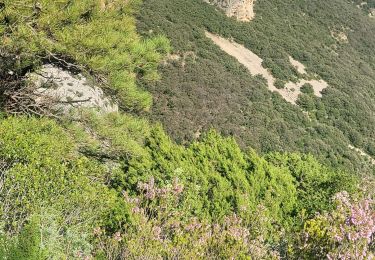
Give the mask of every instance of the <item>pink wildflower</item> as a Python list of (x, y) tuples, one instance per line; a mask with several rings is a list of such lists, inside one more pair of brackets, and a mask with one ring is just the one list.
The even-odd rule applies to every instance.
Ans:
[(122, 240), (121, 233), (120, 232), (116, 232), (113, 237), (113, 239), (114, 239), (119, 242)]

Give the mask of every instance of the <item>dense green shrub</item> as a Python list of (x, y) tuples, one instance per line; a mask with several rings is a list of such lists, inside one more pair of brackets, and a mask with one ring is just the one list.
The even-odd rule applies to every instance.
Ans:
[(312, 95), (304, 94), (300, 94), (298, 98), (297, 103), (300, 107), (306, 111), (313, 111), (315, 108), (315, 102), (314, 97), (310, 96)]
[[(0, 208), (1, 224), (10, 232), (17, 232), (32, 214), (40, 212), (43, 208), (52, 205), (55, 210), (65, 212), (58, 221), (62, 223), (68, 219), (70, 223), (81, 222), (81, 225), (99, 222), (108, 209), (113, 200), (111, 193), (104, 185), (105, 170), (104, 166), (79, 154), (73, 139), (59, 126), (54, 122), (47, 119), (40, 119), (20, 117), (16, 118), (9, 118), (0, 122), (0, 161), (8, 165), (2, 175), (2, 185), (0, 194), (1, 204)], [(92, 179), (98, 180), (93, 184)], [(80, 212), (77, 216), (75, 211)]]
[(139, 181), (147, 182), (150, 178), (154, 179), (156, 184), (162, 186), (170, 184), (176, 177), (185, 185), (186, 189), (178, 206), (191, 215), (218, 220), (234, 211), (246, 221), (250, 221), (249, 218), (259, 204), (264, 205), (272, 218), (285, 225), (289, 225), (288, 219), (303, 211), (310, 215), (320, 210), (330, 210), (330, 198), (337, 192), (343, 189), (350, 191), (355, 189), (355, 178), (343, 173), (331, 170), (323, 166), (310, 156), (301, 156), (297, 154), (271, 154), (263, 158), (254, 152), (244, 153), (232, 138), (223, 138), (213, 131), (206, 134), (201, 141), (193, 143), (186, 148), (173, 144), (160, 129), (156, 128), (146, 140), (146, 149), (149, 155), (129, 160), (126, 167), (127, 174), (120, 173), (115, 177), (113, 182), (116, 189), (125, 189), (131, 193), (135, 190)]
[(29, 259), (34, 260), (38, 260), (47, 258), (46, 252), (42, 249), (41, 244), (41, 234), (39, 231), (39, 226), (40, 224), (37, 219), (32, 219), (22, 230), (18, 236), (12, 238), (8, 241), (4, 240), (0, 242), (2, 244), (0, 245), (5, 247), (3, 252), (0, 252), (0, 257), (4, 259), (17, 260), (15, 259), (25, 260)]
[(287, 167), (290, 173), (295, 179), (297, 183), (297, 212), (305, 211), (310, 216), (320, 211), (332, 210), (334, 205), (331, 202), (331, 198), (337, 193), (342, 190), (353, 192), (357, 189), (358, 179), (346, 172), (331, 169), (321, 164), (314, 158), (310, 155), (290, 154), (272, 153), (266, 156), (266, 160), (278, 167)]
[(279, 79), (277, 79), (274, 84), (276, 88), (281, 89), (285, 88), (285, 82)]
[[(310, 155), (272, 153), (261, 157), (254, 151), (243, 152), (233, 138), (224, 138), (215, 131), (210, 131), (186, 147), (173, 143), (160, 126), (150, 125), (147, 121), (126, 115), (117, 114), (99, 115), (84, 111), (80, 115), (80, 120), (64, 120), (62, 128), (54, 120), (19, 117), (11, 117), (0, 120), (0, 160), (7, 165), (2, 171), (3, 184), (0, 188), (1, 210), (1, 252), (9, 257), (13, 254), (25, 254), (29, 257), (40, 254), (44, 256), (81, 257), (93, 255), (107, 257), (112, 254), (125, 256), (175, 256), (177, 251), (190, 256), (235, 257), (257, 254), (275, 256), (296, 243), (293, 234), (302, 230), (305, 221), (316, 213), (333, 210), (329, 199), (336, 193), (344, 189), (355, 193), (356, 178), (323, 166)], [(31, 231), (36, 240), (22, 241), (23, 234)], [(160, 229), (160, 239), (155, 238), (155, 232)], [(207, 240), (201, 241), (200, 237), (208, 235)], [(142, 240), (147, 247), (139, 248)], [(190, 230), (192, 225), (200, 228)]]
[(309, 83), (305, 83), (301, 88), (301, 92), (305, 94), (314, 94), (314, 90), (312, 85)]
[[(170, 63), (166, 60), (162, 69), (166, 80), (147, 87), (156, 95), (154, 114), (164, 115), (173, 110), (179, 116), (167, 121), (182, 145), (171, 140), (160, 125), (150, 124), (147, 120), (121, 113), (101, 114), (82, 110), (59, 121), (45, 118), (0, 116), (0, 259), (111, 259), (138, 258), (235, 259), (322, 258), (328, 256), (339, 259), (341, 252), (354, 259), (373, 255), (374, 214), (370, 200), (351, 201), (345, 190), (359, 198), (375, 189), (367, 183), (358, 191), (358, 178), (339, 169), (322, 165), (320, 161), (349, 170), (361, 167), (361, 161), (347, 149), (348, 142), (365, 147), (370, 154), (375, 154), (372, 141), (371, 92), (373, 57), (367, 54), (372, 47), (371, 37), (361, 36), (363, 32), (372, 28), (355, 8), (341, 0), (309, 2), (296, 0), (293, 7), (284, 1), (256, 1), (257, 18), (251, 23), (238, 23), (199, 0), (149, 0), (142, 11), (139, 27), (152, 38), (144, 41), (135, 32), (134, 11), (139, 1), (54, 1), (0, 1), (0, 32), (3, 45), (0, 51), (0, 57), (13, 57), (0, 64), (1, 89), (15, 79), (18, 84), (26, 71), (43, 62), (59, 62), (71, 69), (76, 66), (95, 75), (117, 94), (127, 110), (148, 110), (151, 96), (134, 84), (157, 78), (156, 66), (169, 47), (168, 41), (159, 36), (161, 31), (170, 37), (181, 59)], [(309, 112), (309, 119), (296, 107), (286, 103), (279, 96), (268, 92), (265, 80), (259, 77), (251, 77), (245, 69), (205, 38), (204, 29), (235, 39), (265, 58), (264, 65), (281, 81), (296, 81), (298, 74), (288, 61), (288, 54), (306, 63), (309, 71), (320, 75), (333, 86), (319, 100), (304, 92), (298, 103)], [(337, 23), (347, 24), (348, 13), (360, 39), (349, 36), (349, 46), (335, 42), (326, 31)], [(355, 93), (347, 100), (348, 85), (359, 83), (358, 92), (366, 105), (361, 106)], [(312, 156), (285, 152), (295, 150), (318, 155), (320, 162)], [(241, 149), (238, 142), (245, 148), (250, 143), (264, 155), (252, 149)], [(332, 16), (331, 8), (340, 9), (343, 14)], [(331, 200), (336, 193), (340, 203), (332, 204)], [(219, 128), (224, 135), (215, 130), (205, 131), (213, 126)], [(366, 254), (356, 252), (357, 247)]]
[(63, 65), (69, 67), (71, 62), (82, 65), (94, 73), (96, 77), (103, 78), (109, 81), (104, 85), (113, 91), (122, 102), (123, 107), (130, 110), (148, 110), (151, 104), (151, 95), (136, 86), (136, 79), (153, 80), (158, 78), (156, 69), (163, 54), (169, 50), (168, 40), (163, 37), (158, 36), (145, 40), (141, 39), (136, 32), (133, 14), (140, 1), (131, 1), (93, 1), (89, 0), (81, 1), (57, 1), (44, 0), (37, 3), (32, 0), (15, 1), (9, 0), (3, 2), (3, 8), (0, 14), (0, 32), (4, 50), (18, 54), (18, 67), (27, 68), (35, 64), (48, 60), (59, 62)]

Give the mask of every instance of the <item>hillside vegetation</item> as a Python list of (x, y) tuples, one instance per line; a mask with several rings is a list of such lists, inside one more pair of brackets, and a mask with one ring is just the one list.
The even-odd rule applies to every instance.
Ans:
[[(197, 134), (213, 127), (226, 135), (233, 135), (242, 147), (251, 146), (260, 152), (277, 151), (298, 151), (312, 153), (325, 162), (337, 167), (359, 169), (363, 167), (360, 156), (348, 148), (349, 143), (374, 157), (375, 112), (374, 101), (375, 62), (373, 52), (375, 45), (375, 22), (354, 5), (343, 0), (325, 1), (256, 1), (255, 6), (256, 18), (250, 22), (239, 22), (226, 16), (214, 7), (199, 0), (189, 1), (150, 0), (145, 2), (139, 16), (138, 28), (147, 36), (162, 33), (169, 38), (175, 54), (182, 56), (180, 60), (172, 60), (161, 67), (162, 80), (146, 86), (154, 96), (153, 119), (161, 121), (168, 132), (180, 143), (194, 139)], [(264, 60), (263, 66), (270, 69), (274, 77), (282, 84), (288, 81), (295, 81), (306, 76), (299, 74), (289, 61), (289, 55), (306, 66), (308, 77), (323, 78), (330, 86), (324, 90), (322, 98), (307, 94), (300, 96), (299, 107), (288, 104), (278, 94), (268, 91), (265, 80), (251, 74), (234, 59), (221, 50), (209, 39), (205, 37), (205, 30), (244, 45)], [(331, 36), (341, 32), (348, 36), (348, 41), (340, 41)], [(368, 169), (362, 171), (374, 171)]]
[[(287, 7), (279, 1), (273, 3), (257, 0), (257, 18), (252, 23), (237, 23), (201, 0), (146, 0), (143, 4), (136, 0), (62, 1), (2, 0), (0, 4), (0, 140), (0, 259), (235, 259), (372, 259), (374, 255), (375, 214), (373, 201), (375, 188), (371, 165), (347, 145), (352, 144), (372, 155), (373, 105), (368, 98), (373, 97), (373, 57), (367, 55), (373, 40), (362, 34), (362, 41), (339, 47), (342, 66), (337, 68), (330, 55), (319, 64), (313, 43), (296, 40), (308, 36), (298, 29), (285, 28), (275, 21), (263, 19), (272, 17), (274, 8)], [(263, 78), (251, 76), (246, 69), (224, 53), (204, 36), (205, 30), (227, 37), (232, 36), (262, 57), (273, 49), (274, 55), (265, 64), (280, 81), (293, 81), (299, 75), (284, 59), (290, 55), (304, 62), (311, 73), (317, 73), (331, 85), (321, 99), (311, 95), (309, 85), (302, 88), (306, 98), (315, 107), (309, 111), (310, 119), (299, 108), (288, 103), (275, 93), (268, 92)], [(40, 73), (40, 68), (47, 63), (75, 77), (82, 75), (105, 90), (107, 96), (119, 104), (119, 112), (107, 113), (80, 107), (65, 113), (57, 113), (49, 104), (50, 100), (38, 100), (38, 89), (28, 73)], [(373, 28), (363, 13), (339, 0), (334, 0), (335, 8), (359, 15), (364, 27)], [(307, 8), (311, 13), (328, 12), (325, 5), (295, 2), (294, 10)], [(271, 32), (282, 34), (282, 29), (296, 38), (286, 38), (293, 48), (271, 40)], [(353, 110), (334, 105), (330, 98), (335, 92), (339, 102), (351, 103)], [(348, 84), (363, 82), (354, 93), (347, 91)], [(367, 73), (347, 61), (364, 63)], [(285, 17), (294, 17), (297, 12), (283, 10)], [(312, 17), (310, 30), (320, 28)], [(357, 43), (357, 60), (350, 55)], [(320, 47), (324, 46), (329, 36), (322, 36)], [(355, 95), (363, 95), (362, 109)], [(45, 89), (57, 87), (45, 82)], [(350, 123), (350, 134), (343, 130)], [(137, 32), (135, 15), (139, 15)], [(352, 75), (343, 73), (350, 68)], [(262, 46), (267, 39), (270, 45)]]
[[(64, 119), (62, 127), (52, 120), (20, 117), (3, 119), (0, 124), (0, 156), (2, 179), (0, 196), (2, 203), (0, 210), (2, 235), (0, 255), (6, 259), (78, 258), (92, 255), (98, 258), (181, 257), (221, 257), (226, 258), (260, 254), (268, 257), (286, 254), (295, 257), (310, 251), (299, 251), (299, 239), (310, 232), (324, 232), (331, 225), (327, 216), (326, 225), (314, 219), (316, 212), (327, 212), (336, 208), (331, 201), (336, 193), (343, 191), (355, 192), (358, 179), (345, 173), (322, 166), (313, 157), (296, 154), (271, 153), (261, 157), (253, 151), (243, 152), (232, 138), (223, 138), (215, 132), (210, 132), (200, 141), (185, 147), (174, 144), (163, 132), (159, 126), (153, 126), (142, 120), (128, 116), (116, 114), (98, 116), (89, 112), (82, 112), (80, 123)], [(311, 241), (313, 247), (319, 246), (323, 256), (334, 249), (333, 244), (326, 245)], [(360, 238), (358, 245), (368, 250), (366, 237)], [(332, 239), (336, 231), (330, 230), (322, 239)], [(297, 252), (285, 252), (295, 244)], [(306, 220), (312, 225), (320, 225), (316, 227), (306, 226)]]
[(37, 65), (46, 60), (51, 60), (60, 62), (62, 66), (71, 66), (70, 61), (74, 61), (100, 79), (104, 76), (103, 85), (114, 93), (120, 101), (123, 107), (128, 110), (148, 110), (151, 104), (151, 97), (149, 93), (137, 88), (135, 79), (151, 80), (157, 78), (156, 67), (161, 58), (161, 53), (167, 52), (169, 48), (168, 42), (165, 38), (157, 36), (146, 40), (140, 39), (135, 30), (135, 21), (133, 15), (134, 9), (139, 5), (139, 1), (111, 1), (106, 5), (104, 0), (104, 6), (95, 1), (90, 0), (80, 1), (59, 1), (53, 4), (48, 0), (36, 2), (32, 0), (15, 1), (9, 0), (3, 2), (4, 8), (1, 13), (1, 20), (0, 31), (3, 35), (2, 48), (17, 54), (17, 70), (24, 70)]

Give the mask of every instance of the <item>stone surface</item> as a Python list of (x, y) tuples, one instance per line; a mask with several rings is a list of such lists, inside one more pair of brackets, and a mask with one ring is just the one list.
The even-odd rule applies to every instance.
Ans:
[(56, 101), (56, 108), (65, 112), (69, 111), (72, 108), (95, 108), (101, 112), (108, 113), (118, 111), (118, 106), (109, 98), (105, 96), (102, 89), (96, 86), (80, 73), (76, 75), (63, 69), (50, 64), (46, 64), (38, 71), (29, 75), (29, 79), (34, 82), (37, 88), (36, 91), (41, 98), (50, 98)]
[(250, 21), (255, 17), (254, 8), (255, 0), (203, 0), (208, 3), (213, 4), (224, 10), (227, 16), (231, 17), (235, 17), (237, 20), (246, 22)]

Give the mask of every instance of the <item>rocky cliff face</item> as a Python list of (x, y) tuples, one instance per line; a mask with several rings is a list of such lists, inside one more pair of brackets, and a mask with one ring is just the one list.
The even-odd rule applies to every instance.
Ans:
[(235, 17), (237, 20), (242, 21), (248, 21), (252, 20), (255, 16), (254, 10), (254, 6), (255, 0), (203, 0), (208, 3), (213, 4), (224, 10), (229, 17)]

